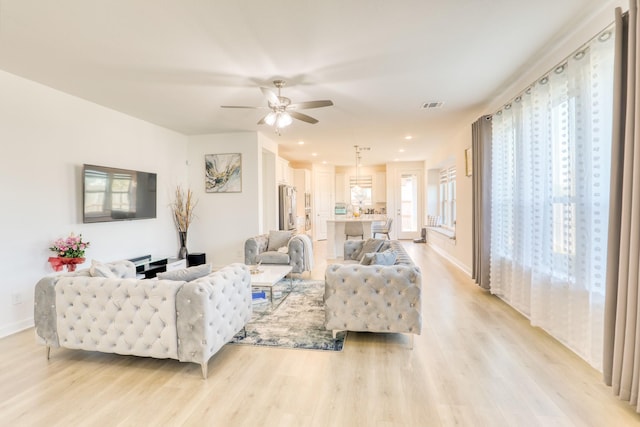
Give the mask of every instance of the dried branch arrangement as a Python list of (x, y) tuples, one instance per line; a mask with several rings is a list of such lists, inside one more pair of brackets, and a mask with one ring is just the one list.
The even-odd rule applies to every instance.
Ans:
[(194, 200), (193, 193), (190, 189), (184, 190), (179, 186), (177, 186), (175, 194), (175, 200), (171, 206), (174, 214), (174, 221), (179, 232), (187, 232), (188, 229), (194, 217), (193, 212), (197, 204), (197, 200)]

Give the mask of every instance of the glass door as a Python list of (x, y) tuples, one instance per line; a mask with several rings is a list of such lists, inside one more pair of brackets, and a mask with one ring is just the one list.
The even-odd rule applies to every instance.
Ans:
[(414, 171), (400, 171), (398, 177), (399, 188), (396, 194), (396, 216), (395, 220), (398, 239), (412, 239), (420, 236), (420, 182), (421, 176), (420, 172)]

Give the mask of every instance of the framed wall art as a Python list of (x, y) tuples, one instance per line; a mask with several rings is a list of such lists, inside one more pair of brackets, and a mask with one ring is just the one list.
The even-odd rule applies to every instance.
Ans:
[(466, 149), (465, 150), (465, 176), (468, 176), (466, 177), (472, 176), (473, 168), (473, 163), (472, 148), (468, 148)]
[(242, 162), (241, 153), (226, 153), (224, 154), (211, 154), (205, 155), (205, 188), (207, 193), (234, 193), (242, 191)]

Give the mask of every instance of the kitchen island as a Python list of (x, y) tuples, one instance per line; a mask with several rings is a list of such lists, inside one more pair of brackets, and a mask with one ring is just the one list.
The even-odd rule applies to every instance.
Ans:
[(344, 215), (337, 215), (327, 220), (327, 259), (340, 259), (344, 257), (345, 225), (348, 222), (361, 222), (363, 226), (364, 238), (365, 240), (372, 237), (372, 222), (382, 222), (386, 221), (387, 215), (362, 215), (359, 217), (355, 217)]

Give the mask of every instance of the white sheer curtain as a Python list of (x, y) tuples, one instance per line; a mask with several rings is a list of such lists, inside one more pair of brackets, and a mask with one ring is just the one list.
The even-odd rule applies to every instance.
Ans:
[(601, 369), (607, 237), (613, 77), (613, 29), (607, 29), (532, 86), (493, 116), (492, 161), (492, 221), (490, 277), (491, 290), (529, 318), (534, 326), (539, 326), (573, 350), (596, 368)]

